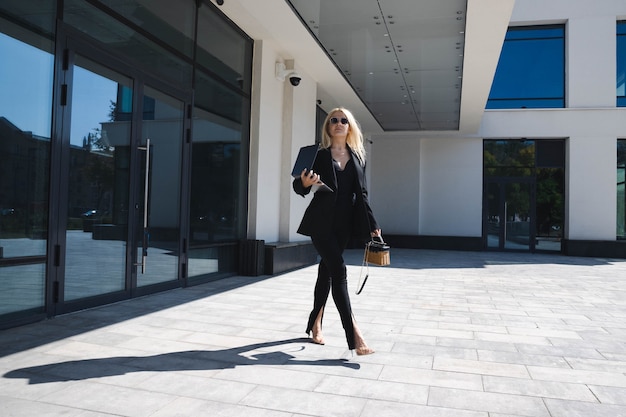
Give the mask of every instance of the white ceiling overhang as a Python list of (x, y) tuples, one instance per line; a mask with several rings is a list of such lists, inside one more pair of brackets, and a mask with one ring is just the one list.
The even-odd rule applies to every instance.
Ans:
[(333, 0), (225, 0), (222, 10), (252, 38), (272, 42), (284, 59), (293, 59), (295, 67), (304, 71), (318, 83), (318, 97), (326, 110), (341, 104), (353, 111), (367, 134), (416, 135), (471, 135), (477, 133), (515, 0)]

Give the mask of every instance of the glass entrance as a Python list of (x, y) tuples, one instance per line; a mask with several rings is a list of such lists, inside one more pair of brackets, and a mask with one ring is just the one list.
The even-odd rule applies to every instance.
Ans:
[(65, 213), (65, 269), (62, 301), (71, 301), (124, 290), (126, 286), (126, 253), (128, 233), (129, 195), (129, 149), (131, 141), (131, 120), (118, 119), (116, 109), (120, 106), (132, 106), (133, 80), (77, 54), (74, 61), (71, 101), (71, 121), (69, 133), (69, 152), (63, 168), (69, 170), (66, 208)]
[(549, 139), (533, 140), (525, 139), (511, 140), (485, 140), (484, 145), (483, 236), (486, 248), (504, 250), (560, 251), (563, 234), (565, 211), (564, 203), (565, 199), (565, 141)]
[(144, 92), (141, 137), (139, 146), (141, 170), (137, 207), (135, 219), (137, 225), (136, 246), (137, 286), (144, 286), (178, 279), (179, 261), (181, 182), (182, 144), (184, 109), (183, 102), (146, 85)]
[(534, 217), (530, 208), (534, 206), (534, 184), (529, 180), (516, 182), (512, 179), (498, 181), (490, 181), (486, 183), (485, 195), (486, 219), (485, 223), (487, 243), (487, 248), (498, 249), (521, 250), (534, 250)]
[(0, 97), (0, 284), (0, 329), (3, 323), (36, 315), (42, 315), (45, 311), (46, 267), (46, 250), (48, 231), (48, 216), (50, 137), (53, 72), (54, 68), (53, 41), (54, 15), (43, 3), (38, 3), (38, 16), (29, 15), (21, 25), (11, 24), (11, 12), (6, 10), (7, 2), (2, 2), (0, 6), (0, 86), (2, 93)]
[(61, 148), (58, 210), (61, 214), (57, 227), (59, 255), (58, 267), (53, 275), (57, 313), (117, 299), (128, 298), (137, 288), (170, 282), (175, 287), (180, 276), (181, 220), (181, 186), (185, 120), (185, 102), (174, 95), (145, 84), (142, 75), (124, 70), (121, 64), (115, 69), (112, 61), (100, 62), (77, 46), (69, 52), (69, 64), (64, 76), (69, 85), (66, 115), (61, 117), (63, 144)]

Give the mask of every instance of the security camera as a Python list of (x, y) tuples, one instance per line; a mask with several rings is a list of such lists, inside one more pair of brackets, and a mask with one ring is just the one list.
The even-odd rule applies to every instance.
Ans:
[(292, 69), (287, 69), (284, 63), (278, 62), (280, 63), (276, 63), (276, 79), (280, 81), (284, 81), (288, 77), (291, 85), (295, 87), (299, 85), (302, 79), (300, 75), (296, 71)]
[(222, 6), (224, 4), (224, 0), (216, 0), (217, 5)]
[(294, 87), (299, 85), (301, 81), (301, 77), (296, 73), (294, 72), (289, 76), (289, 80), (292, 86), (294, 86)]

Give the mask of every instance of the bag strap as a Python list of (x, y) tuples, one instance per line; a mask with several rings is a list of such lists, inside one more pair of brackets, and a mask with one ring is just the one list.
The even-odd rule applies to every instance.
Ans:
[[(367, 261), (368, 257), (368, 252), (369, 254), (371, 244), (376, 240), (380, 243), (385, 244), (384, 240), (383, 240), (382, 236), (374, 236), (366, 245), (364, 253), (364, 256), (359, 277), (359, 282), (358, 280), (356, 295), (359, 295), (362, 291), (366, 283), (369, 276), (369, 262)], [(366, 269), (366, 274), (364, 278), (362, 278), (364, 269)]]
[[(358, 282), (357, 287), (356, 295), (359, 295), (362, 291), (366, 283), (369, 276), (369, 264), (367, 260), (367, 255), (368, 255), (371, 242), (367, 242), (364, 253), (363, 263), (362, 264)], [(361, 282), (364, 268), (366, 268), (367, 273), (366, 274), (361, 284)]]
[(379, 243), (385, 244), (384, 240), (383, 240), (382, 236), (373, 236), (371, 239), (371, 241), (375, 241)]

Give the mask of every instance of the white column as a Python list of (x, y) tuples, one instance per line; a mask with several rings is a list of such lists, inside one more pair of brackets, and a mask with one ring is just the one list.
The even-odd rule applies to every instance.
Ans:
[(567, 25), (566, 43), (567, 47), (566, 95), (568, 108), (600, 108), (615, 107), (616, 101), (616, 21), (615, 16), (608, 15), (597, 17), (584, 17), (570, 18)]
[(571, 136), (567, 143), (566, 208), (566, 238), (572, 240), (616, 240), (616, 138), (611, 136), (595, 137), (585, 137)]
[[(251, 115), (248, 235), (248, 239), (261, 239), (267, 242), (305, 240), (304, 236), (297, 235), (296, 231), (309, 198), (304, 199), (293, 192), (291, 186), (291, 168), (300, 147), (314, 143), (316, 134), (315, 117), (316, 83), (304, 72), (296, 68), (302, 80), (297, 87), (292, 86), (288, 78), (283, 82), (276, 78), (276, 63), (285, 61), (270, 42), (255, 41), (255, 60), (253, 64), (253, 81)], [(294, 62), (286, 61), (287, 66), (293, 69)]]
[(282, 119), (282, 107), (283, 93), (282, 84), (275, 80), (275, 62), (277, 58), (277, 53), (268, 41), (256, 41), (254, 53), (250, 135), (248, 215), (248, 239), (263, 239), (267, 241), (274, 241), (278, 239), (278, 227), (280, 194)]
[(317, 87), (315, 82), (297, 67), (297, 63), (287, 60), (286, 64), (287, 68), (297, 70), (298, 74), (302, 79), (298, 86), (292, 86), (288, 76), (282, 84), (283, 91), (282, 126), (282, 150), (280, 176), (279, 241), (286, 242), (306, 240), (309, 238), (296, 233), (306, 207), (313, 195), (303, 198), (295, 193), (292, 188), (292, 180), (291, 171), (300, 147), (314, 144), (318, 134), (315, 123), (316, 111), (316, 95)]

